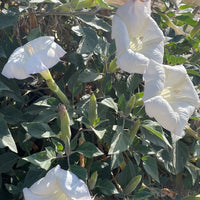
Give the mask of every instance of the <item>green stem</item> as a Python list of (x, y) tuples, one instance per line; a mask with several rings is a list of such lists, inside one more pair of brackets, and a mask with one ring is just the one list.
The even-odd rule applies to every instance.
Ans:
[(49, 88), (51, 90), (56, 94), (64, 105), (69, 105), (69, 101), (65, 95), (60, 89), (53, 79), (50, 79), (46, 80), (47, 85)]

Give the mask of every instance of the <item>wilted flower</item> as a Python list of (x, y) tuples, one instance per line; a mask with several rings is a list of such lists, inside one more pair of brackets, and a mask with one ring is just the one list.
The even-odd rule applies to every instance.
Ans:
[(19, 47), (12, 53), (3, 69), (2, 74), (8, 78), (24, 79), (30, 77), (31, 74), (40, 73), (52, 67), (60, 61), (60, 57), (61, 57), (66, 53), (62, 48), (61, 46), (54, 42), (54, 37), (48, 36), (44, 36), (33, 40), (27, 43), (23, 46)]
[(192, 82), (189, 77), (186, 70), (183, 65), (172, 66), (164, 65), (155, 62), (151, 60), (149, 64), (144, 73), (143, 77), (145, 82), (145, 86), (143, 98), (144, 103), (146, 112), (150, 117), (154, 117), (158, 122), (163, 127), (179, 137), (183, 137), (185, 133), (183, 131), (186, 125), (188, 120), (193, 113), (195, 108), (199, 107), (199, 98), (197, 93), (194, 87)]
[(163, 63), (164, 46), (163, 42), (164, 38), (163, 34), (156, 23), (150, 15), (151, 11), (150, 7), (151, 1), (149, 0), (130, 0), (119, 8), (113, 18), (112, 25), (112, 38), (115, 39), (116, 47), (117, 63), (120, 68), (130, 73), (143, 73), (150, 59), (152, 59), (159, 63)]
[(59, 165), (57, 165), (57, 166), (53, 168), (47, 173), (45, 177), (42, 178), (35, 183), (29, 188), (24, 188), (23, 191), (25, 199), (26, 200), (92, 200), (92, 199), (85, 183), (81, 180), (74, 174), (72, 172), (61, 169)]

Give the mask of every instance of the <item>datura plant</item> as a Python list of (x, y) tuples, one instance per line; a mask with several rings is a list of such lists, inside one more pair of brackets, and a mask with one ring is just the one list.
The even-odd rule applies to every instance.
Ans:
[(115, 39), (116, 48), (117, 64), (121, 69), (127, 72), (132, 73), (138, 73), (142, 74), (147, 66), (150, 58), (159, 63), (163, 63), (164, 45), (164, 37), (162, 32), (156, 23), (150, 15), (151, 11), (150, 5), (151, 1), (131, 0), (119, 8), (113, 18), (112, 23), (112, 38)]
[(162, 199), (175, 200), (198, 199), (200, 172), (200, 114), (199, 110), (200, 102), (199, 98), (200, 82), (200, 41), (199, 0), (182, 0), (178, 7), (173, 4), (181, 1), (169, 0), (41, 0), (22, 1), (0, 0), (0, 163), (0, 199), (7, 200), (130, 200), (158, 200)]
[(26, 200), (79, 200), (93, 200), (90, 196), (90, 194), (86, 184), (70, 171), (61, 169), (59, 165), (57, 165), (57, 166), (48, 171), (45, 177), (42, 178), (36, 182), (29, 188), (24, 188), (23, 191), (25, 199)]

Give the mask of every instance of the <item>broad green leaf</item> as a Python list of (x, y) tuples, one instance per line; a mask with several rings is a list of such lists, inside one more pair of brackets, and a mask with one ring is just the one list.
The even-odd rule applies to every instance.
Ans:
[(79, 76), (80, 73), (78, 72), (76, 73), (74, 73), (70, 78), (68, 82), (68, 88), (70, 92), (71, 92), (73, 97), (77, 95), (81, 92), (82, 88), (82, 83), (78, 80)]
[(126, 86), (127, 84), (127, 88), (131, 96), (135, 93), (134, 92), (138, 87), (142, 80), (141, 75), (139, 74), (131, 74), (127, 79)]
[(145, 156), (143, 157), (142, 158), (143, 162), (143, 166), (148, 175), (149, 175), (159, 183), (160, 181), (159, 182), (158, 167), (156, 161), (153, 157), (149, 156)]
[(109, 5), (105, 3), (104, 0), (95, 0), (96, 3), (102, 8), (110, 9), (109, 8), (111, 7), (107, 6)]
[(137, 166), (130, 161), (126, 164), (126, 165), (124, 169), (120, 172), (118, 179), (118, 182), (122, 188), (126, 188), (127, 184), (131, 181), (131, 179), (138, 175), (138, 166)]
[(35, 28), (31, 30), (30, 30), (29, 34), (27, 36), (27, 40), (30, 41), (37, 38), (42, 36), (42, 34), (40, 28), (38, 27), (39, 28)]
[(72, 30), (76, 32), (74, 33), (79, 33), (76, 35), (81, 36), (82, 36), (82, 38), (79, 44), (79, 46), (77, 50), (77, 53), (82, 54), (88, 54), (94, 51), (95, 48), (98, 43), (98, 40), (96, 32), (91, 28), (90, 27), (86, 28), (81, 27), (81, 29), (79, 26), (79, 29), (74, 29)]
[(99, 139), (102, 139), (106, 131), (106, 129), (98, 129), (91, 127), (91, 128)]
[(1, 82), (0, 83), (0, 91), (12, 91), (8, 86)]
[(76, 149), (76, 151), (82, 154), (86, 157), (90, 158), (103, 155), (103, 153), (93, 144), (89, 142), (84, 142), (83, 144)]
[(102, 77), (102, 74), (98, 73), (95, 71), (91, 69), (86, 69), (82, 72), (81, 72), (78, 78), (78, 82), (79, 81), (83, 83), (85, 83), (92, 82), (97, 80), (102, 79), (103, 75)]
[(46, 146), (45, 151), (42, 151), (38, 153), (33, 154), (27, 157), (24, 157), (23, 160), (27, 160), (26, 161), (38, 166), (39, 166), (43, 169), (48, 170), (50, 168), (52, 159), (55, 159), (56, 157), (56, 155), (54, 149), (51, 147), (47, 147)]
[(18, 152), (17, 149), (15, 142), (7, 125), (6, 120), (5, 122), (4, 118), (2, 114), (0, 114), (0, 134), (1, 132), (0, 137), (0, 148), (8, 147), (10, 150), (16, 153)]
[(110, 148), (108, 154), (114, 154), (118, 153), (117, 154), (121, 152), (125, 151), (130, 147), (131, 143), (130, 135), (129, 134), (125, 132), (119, 127), (114, 135), (112, 139)]
[(124, 159), (123, 158), (123, 154), (121, 153), (117, 154), (111, 154), (111, 170), (116, 168), (122, 163)]
[(82, 14), (77, 16), (80, 20), (89, 25), (97, 29), (100, 29), (104, 31), (109, 32), (111, 28), (109, 24), (103, 20), (95, 16), (95, 15)]
[(189, 156), (189, 153), (188, 148), (186, 144), (179, 140), (180, 141), (176, 142), (176, 145), (172, 147), (174, 148), (172, 149), (175, 149), (175, 152), (172, 152), (176, 154), (175, 155), (173, 158), (175, 158), (175, 161), (173, 161), (176, 173), (177, 174), (183, 171), (184, 168), (186, 163)]
[(96, 187), (97, 188), (99, 188), (102, 193), (108, 196), (110, 196), (114, 194), (118, 194), (119, 193), (115, 186), (114, 185), (110, 180), (106, 179), (101, 179), (97, 182)]
[[(150, 120), (146, 120), (142, 122), (142, 127), (146, 129), (147, 130), (149, 131), (147, 132), (143, 131), (144, 134), (152, 134), (150, 135), (146, 135), (146, 137), (150, 137), (151, 138), (147, 138), (156, 145), (161, 146), (165, 148), (166, 144), (170, 147), (171, 147), (171, 146), (167, 139), (162, 132), (163, 132), (162, 129), (158, 123)], [(160, 140), (157, 140), (158, 139)]]
[(124, 94), (123, 94), (119, 97), (118, 102), (118, 108), (122, 111), (124, 112), (126, 107), (126, 100)]
[(86, 168), (80, 167), (82, 166), (75, 165), (71, 165), (70, 167), (70, 171), (77, 175), (78, 177), (79, 178), (83, 180), (85, 183), (87, 181), (88, 177), (87, 171)]
[(23, 128), (27, 131), (27, 133), (36, 138), (43, 138), (56, 137), (55, 133), (52, 131), (48, 124), (36, 122), (29, 122), (25, 123), (22, 123)]
[(117, 105), (112, 98), (107, 98), (103, 100), (102, 99), (101, 104), (102, 104), (116, 111), (117, 113), (118, 111), (118, 106)]
[(139, 175), (135, 177), (131, 179), (131, 180), (127, 185), (124, 190), (125, 194), (127, 194), (127, 195), (133, 192), (139, 184), (141, 180), (142, 176), (140, 175)]
[(11, 170), (13, 166), (17, 161), (19, 158), (20, 157), (16, 154), (11, 152), (7, 152), (0, 155), (0, 173), (6, 173), (10, 171), (8, 170)]
[(8, 9), (10, 10), (3, 9), (0, 13), (0, 30), (1, 30), (10, 26), (12, 26), (16, 24), (19, 16), (19, 11), (18, 13), (17, 9)]

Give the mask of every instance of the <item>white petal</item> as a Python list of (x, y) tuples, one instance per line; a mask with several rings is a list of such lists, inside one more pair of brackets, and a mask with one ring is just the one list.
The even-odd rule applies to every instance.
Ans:
[(150, 59), (154, 60), (159, 63), (163, 63), (164, 47), (164, 36), (161, 30), (156, 23), (151, 17), (149, 17), (146, 19), (146, 23), (141, 34), (142, 34), (143, 40), (142, 39), (143, 45), (143, 46), (140, 52), (141, 53), (142, 53), (147, 57)]
[(54, 41), (54, 37), (52, 36), (44, 36), (37, 38), (31, 41), (24, 45), (26, 48), (26, 45), (30, 45), (34, 50), (35, 54), (36, 53), (41, 50), (48, 48), (49, 48)]
[(128, 33), (127, 28), (125, 24), (121, 18), (116, 15), (113, 17), (112, 24), (112, 38), (115, 39), (116, 49), (116, 53), (117, 57), (124, 53), (129, 47), (130, 42)]
[(82, 200), (91, 200), (90, 194), (86, 185), (84, 182), (85, 181), (80, 180), (76, 175), (69, 171), (65, 171), (65, 170), (59, 168), (58, 170), (57, 168), (56, 175), (57, 181), (61, 189), (66, 195), (69, 199)]
[(199, 97), (197, 91), (196, 91), (192, 82), (189, 77), (185, 68), (183, 65), (178, 65), (174, 66), (164, 65), (166, 75), (165, 86), (166, 87), (178, 88), (177, 89), (177, 91), (178, 95), (174, 96), (177, 98), (177, 102), (187, 102), (191, 105), (195, 106), (197, 108), (199, 107), (200, 103)]
[(52, 67), (60, 61), (59, 57), (58, 57), (53, 49), (45, 49), (38, 52), (32, 56), (30, 57), (25, 66), (26, 68), (27, 73), (30, 74), (40, 73), (41, 72)]
[(72, 172), (61, 169), (59, 165), (57, 165), (57, 166), (51, 169), (46, 175), (46, 176), (39, 180), (35, 183), (28, 189), (29, 188), (24, 188), (23, 192), (24, 194), (25, 200), (92, 200), (90, 196), (90, 194), (86, 184), (81, 180), (74, 174)]
[(24, 47), (18, 47), (11, 55), (8, 60), (8, 61), (4, 67), (2, 71), (2, 74), (8, 78), (11, 78), (24, 79), (30, 76), (26, 73), (25, 66), (25, 64), (28, 58), (28, 54), (24, 51)]
[(117, 62), (116, 62), (119, 67), (123, 70), (130, 73), (136, 73), (143, 74), (143, 73), (149, 62), (149, 59), (144, 56), (144, 55), (137, 52), (133, 51), (130, 49), (128, 49), (128, 50), (119, 57), (118, 56)]
[(164, 89), (165, 83), (165, 72), (163, 67), (164, 66), (152, 60), (151, 59), (143, 75), (143, 77), (145, 84), (143, 99), (143, 101), (145, 101), (155, 96), (160, 95), (163, 89)]
[(145, 24), (146, 20), (149, 16), (149, 8), (147, 8), (145, 3), (140, 1), (140, 0), (131, 0), (125, 4), (118, 9), (116, 13), (116, 15), (120, 17), (123, 20), (127, 27), (130, 39), (131, 38), (133, 38), (139, 36), (142, 31), (143, 27)]
[(144, 100), (145, 110), (146, 112), (149, 117), (154, 117), (159, 124), (166, 129), (172, 132), (175, 132), (177, 125), (178, 117), (178, 113), (174, 112), (174, 111), (167, 101), (160, 96), (155, 96), (157, 97), (153, 97), (145, 101)]
[(178, 136), (181, 137), (183, 137), (185, 133), (183, 130), (184, 130), (186, 125), (187, 125), (189, 119), (193, 113), (195, 109), (195, 107), (189, 103), (185, 102), (173, 102), (175, 103), (171, 103), (171, 107), (175, 110), (174, 111), (178, 113), (178, 117), (176, 129), (171, 133), (173, 133)]

